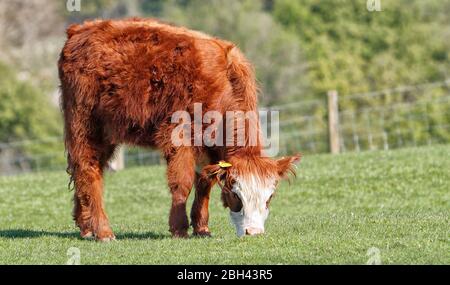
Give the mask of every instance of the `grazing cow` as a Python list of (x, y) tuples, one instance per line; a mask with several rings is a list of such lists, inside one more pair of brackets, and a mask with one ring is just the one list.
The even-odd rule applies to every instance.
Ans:
[[(147, 147), (156, 147), (162, 152), (167, 162), (167, 177), (172, 199), (169, 221), (170, 231), (174, 237), (187, 237), (189, 225), (186, 210), (186, 202), (193, 186), (196, 191), (191, 213), (191, 223), (194, 235), (209, 236), (208, 219), (208, 206), (211, 188), (217, 183), (221, 186), (223, 204), (231, 210), (231, 217), (239, 236), (263, 233), (270, 200), (274, 192), (277, 182), (293, 170), (293, 163), (299, 160), (299, 156), (288, 157), (276, 160), (263, 156), (259, 137), (254, 144), (249, 144), (249, 130), (259, 130), (259, 122), (250, 120), (245, 120), (244, 145), (178, 145), (173, 142), (172, 133), (177, 126), (172, 122), (172, 115), (178, 111), (184, 111), (193, 116), (195, 103), (202, 103), (202, 114), (214, 110), (225, 116), (227, 111), (257, 111), (257, 90), (252, 67), (239, 50), (232, 43), (197, 32), (148, 19), (128, 19), (124, 20), (97, 20), (69, 26), (67, 30), (67, 40), (62, 50), (58, 64), (62, 95), (62, 107), (65, 123), (65, 140), (68, 162), (68, 172), (75, 187), (73, 217), (83, 237), (92, 237), (105, 242), (115, 238), (109, 224), (102, 200), (102, 181), (103, 171), (118, 144), (122, 143)], [(210, 161), (205, 165), (201, 165), (205, 160)]]

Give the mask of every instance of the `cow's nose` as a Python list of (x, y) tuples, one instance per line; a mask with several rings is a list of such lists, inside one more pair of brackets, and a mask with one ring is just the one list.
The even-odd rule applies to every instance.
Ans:
[(250, 235), (251, 236), (260, 234), (264, 233), (264, 230), (262, 229), (250, 227), (248, 228), (246, 228), (246, 235)]

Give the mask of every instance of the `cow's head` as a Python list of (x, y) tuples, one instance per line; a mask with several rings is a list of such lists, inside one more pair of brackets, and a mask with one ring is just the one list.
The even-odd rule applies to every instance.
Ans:
[(229, 162), (212, 165), (205, 167), (211, 177), (214, 177), (219, 184), (222, 190), (221, 195), (224, 207), (229, 208), (231, 219), (236, 228), (237, 236), (263, 234), (264, 232), (264, 225), (269, 213), (269, 207), (271, 200), (275, 193), (276, 186), (281, 179), (286, 178), (289, 172), (295, 174), (293, 165), (300, 160), (300, 156), (296, 155), (275, 160), (265, 157), (250, 157), (232, 158)]

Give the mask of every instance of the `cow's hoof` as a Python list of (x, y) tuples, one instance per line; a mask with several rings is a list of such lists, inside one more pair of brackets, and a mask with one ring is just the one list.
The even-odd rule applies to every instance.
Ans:
[(188, 238), (189, 236), (187, 232), (188, 231), (175, 231), (177, 232), (172, 232), (172, 237), (175, 238)]
[(196, 237), (205, 238), (209, 238), (211, 237), (211, 233), (208, 231), (198, 231), (200, 232), (195, 232), (192, 234)]
[(103, 230), (98, 232), (97, 233), (95, 237), (97, 241), (107, 242), (115, 240), (115, 236), (111, 229), (110, 231), (110, 229), (105, 230), (107, 229)]
[(96, 237), (98, 238), (96, 240), (100, 242), (106, 242), (115, 241), (116, 239), (114, 235), (112, 236), (100, 238)]
[(92, 232), (93, 231), (85, 231), (80, 233), (81, 238), (86, 239), (92, 239), (94, 236)]

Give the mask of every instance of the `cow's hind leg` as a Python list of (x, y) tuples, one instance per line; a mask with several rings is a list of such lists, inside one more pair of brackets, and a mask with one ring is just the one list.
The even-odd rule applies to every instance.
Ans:
[(197, 236), (208, 237), (211, 235), (208, 227), (209, 213), (208, 206), (209, 208), (209, 202), (210, 192), (213, 184), (209, 178), (205, 177), (201, 174), (196, 174), (195, 185), (196, 192), (195, 193), (195, 197), (191, 211), (191, 223), (193, 227), (193, 233)]
[(91, 143), (87, 140), (81, 141), (79, 139), (77, 145), (72, 148), (72, 152), (69, 156), (69, 164), (71, 167), (71, 174), (75, 185), (74, 202), (74, 209), (73, 213), (74, 219), (81, 232), (81, 237), (94, 237), (98, 240), (107, 241), (115, 239), (114, 235), (109, 225), (108, 219), (104, 209), (102, 193), (103, 193), (103, 170), (108, 160), (113, 153), (114, 147)]
[(191, 148), (187, 147), (180, 147), (173, 153), (166, 155), (167, 163), (167, 170), (168, 182), (172, 197), (172, 202), (169, 220), (170, 231), (173, 237), (187, 237), (188, 235), (187, 231), (189, 226), (188, 219), (186, 212), (186, 203), (194, 182), (195, 168), (195, 160)]
[(65, 144), (68, 157), (68, 171), (75, 186), (73, 215), (76, 223), (80, 228), (82, 237), (92, 236), (105, 241), (114, 239), (114, 235), (110, 228), (103, 204), (102, 194), (103, 190), (103, 169), (114, 150), (114, 146), (105, 141), (102, 121), (93, 114), (99, 99), (97, 78), (91, 77), (81, 70), (73, 74), (72, 62), (66, 63), (63, 55), (59, 63), (59, 72), (61, 81), (62, 99), (62, 108), (64, 113), (65, 129)]

